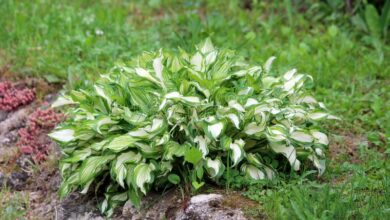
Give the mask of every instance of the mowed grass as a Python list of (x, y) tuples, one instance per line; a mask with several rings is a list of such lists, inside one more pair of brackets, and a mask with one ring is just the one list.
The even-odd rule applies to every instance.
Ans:
[(156, 50), (162, 47), (173, 49), (179, 47), (189, 49), (209, 35), (217, 46), (235, 49), (250, 62), (260, 64), (273, 55), (277, 57), (274, 67), (282, 72), (295, 67), (301, 72), (312, 74), (315, 80), (314, 91), (319, 100), (325, 103), (332, 113), (342, 118), (340, 122), (327, 124), (332, 144), (329, 154), (328, 169), (324, 176), (317, 178), (311, 174), (302, 177), (291, 175), (284, 178), (275, 185), (254, 184), (246, 188), (251, 198), (259, 202), (269, 217), (276, 219), (287, 217), (302, 219), (368, 218), (377, 219), (390, 215), (389, 189), (390, 117), (390, 49), (388, 39), (376, 39), (366, 33), (360, 33), (347, 19), (317, 19), (320, 12), (307, 1), (303, 11), (293, 7), (285, 1), (261, 1), (246, 10), (241, 1), (136, 1), (57, 1), (14, 1), (0, 0), (0, 65), (11, 64), (13, 72), (26, 76), (38, 76), (52, 82), (63, 82), (66, 88), (79, 87), (92, 82), (95, 76), (105, 72), (117, 62), (126, 61), (145, 50)]

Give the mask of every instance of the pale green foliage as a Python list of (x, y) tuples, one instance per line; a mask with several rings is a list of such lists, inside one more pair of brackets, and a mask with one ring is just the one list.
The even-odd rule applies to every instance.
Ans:
[(191, 54), (181, 50), (177, 55), (160, 51), (156, 53), (145, 53), (129, 64), (118, 64), (108, 75), (102, 75), (91, 90), (72, 91), (60, 98), (53, 106), (71, 105), (68, 111), (68, 120), (57, 128), (50, 136), (62, 146), (64, 157), (60, 165), (63, 178), (61, 189), (61, 197), (74, 190), (81, 189), (86, 192), (93, 181), (98, 187), (105, 179), (110, 178), (110, 184), (105, 195), (106, 199), (101, 206), (102, 211), (111, 214), (113, 207), (129, 199), (138, 206), (141, 195), (146, 194), (151, 187), (162, 188), (170, 184), (179, 184), (181, 179), (197, 188), (202, 186), (207, 175), (209, 180), (218, 181), (228, 169), (238, 169), (246, 176), (255, 180), (272, 178), (280, 171), (302, 169), (303, 161), (311, 161), (321, 175), (325, 171), (324, 148), (328, 143), (327, 135), (319, 131), (320, 120), (335, 118), (327, 113), (323, 104), (318, 102), (304, 90), (311, 84), (312, 78), (293, 69), (280, 76), (272, 71), (272, 63), (275, 57), (271, 57), (263, 66), (250, 66), (230, 50), (222, 51), (215, 48), (208, 39), (197, 47), (196, 52)]

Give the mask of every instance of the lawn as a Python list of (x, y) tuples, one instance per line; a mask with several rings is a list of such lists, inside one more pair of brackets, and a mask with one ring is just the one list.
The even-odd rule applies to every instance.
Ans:
[[(125, 62), (144, 51), (154, 51), (160, 48), (176, 51), (178, 47), (193, 51), (196, 44), (209, 37), (217, 47), (234, 50), (252, 64), (262, 64), (271, 56), (277, 56), (273, 66), (279, 73), (295, 68), (314, 77), (314, 96), (326, 105), (330, 112), (342, 120), (324, 123), (331, 141), (327, 153), (327, 168), (324, 175), (319, 177), (310, 170), (285, 174), (273, 181), (244, 184), (239, 177), (232, 182), (230, 188), (241, 189), (243, 194), (258, 203), (255, 209), (245, 211), (256, 218), (259, 213), (265, 213), (266, 218), (273, 219), (385, 219), (390, 217), (390, 51), (388, 25), (382, 33), (375, 32), (370, 24), (370, 18), (364, 17), (366, 5), (362, 3), (352, 12), (345, 12), (344, 1), (291, 1), (252, 1), (209, 1), (162, 1), (158, 0), (140, 1), (71, 1), (67, 2), (55, 0), (25, 1), (0, 0), (0, 69), (11, 68), (6, 74), (1, 73), (3, 78), (18, 80), (32, 77), (42, 79), (63, 90), (83, 88), (92, 84), (99, 75), (108, 71), (116, 64)], [(15, 214), (8, 213), (10, 219), (24, 212), (16, 209)], [(11, 195), (7, 188), (0, 195)], [(6, 212), (17, 206), (12, 202)], [(356, 14), (363, 18), (358, 25)], [(0, 197), (0, 208), (6, 205)], [(340, 2), (340, 7), (334, 2)]]

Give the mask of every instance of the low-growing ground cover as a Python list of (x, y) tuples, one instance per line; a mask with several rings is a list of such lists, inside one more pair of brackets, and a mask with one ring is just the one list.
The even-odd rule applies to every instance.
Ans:
[[(320, 2), (305, 2), (300, 5), (291, 5), (287, 3), (266, 1), (247, 5), (237, 1), (222, 4), (218, 1), (196, 2), (150, 1), (146, 3), (117, 1), (112, 2), (76, 1), (65, 4), (60, 1), (3, 1), (0, 5), (0, 63), (2, 67), (11, 66), (13, 71), (21, 76), (34, 75), (52, 82), (63, 82), (66, 88), (79, 88), (87, 84), (83, 79), (95, 79), (98, 74), (107, 72), (117, 62), (126, 61), (145, 50), (157, 50), (161, 47), (174, 49), (178, 47), (193, 51), (193, 46), (209, 36), (218, 47), (234, 49), (251, 64), (262, 63), (270, 56), (277, 56), (273, 67), (278, 72), (284, 72), (294, 67), (313, 76), (316, 98), (325, 103), (332, 113), (343, 120), (325, 125), (329, 131), (330, 143), (326, 172), (318, 179), (311, 171), (283, 176), (275, 184), (261, 183), (244, 183), (238, 178), (229, 187), (245, 188), (249, 197), (259, 202), (259, 209), (270, 218), (292, 217), (301, 219), (324, 218), (381, 218), (390, 214), (388, 197), (389, 149), (390, 100), (389, 81), (390, 67), (388, 39), (374, 34), (362, 32), (350, 21), (350, 17), (339, 11), (326, 9)], [(5, 74), (9, 80), (15, 75)]]

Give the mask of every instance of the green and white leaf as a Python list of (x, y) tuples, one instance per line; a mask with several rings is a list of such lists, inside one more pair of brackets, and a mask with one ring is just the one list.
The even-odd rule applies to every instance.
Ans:
[(268, 73), (270, 72), (272, 65), (273, 61), (277, 58), (274, 56), (271, 57), (265, 62), (264, 67), (265, 72)]
[(116, 175), (116, 179), (120, 185), (124, 188), (125, 187), (124, 182), (124, 181), (126, 178), (127, 173), (127, 169), (125, 165), (127, 163), (136, 163), (140, 162), (142, 158), (140, 154), (137, 153), (137, 154), (132, 151), (128, 151), (130, 152), (123, 153), (120, 155), (119, 155), (114, 164), (114, 168), (113, 168)]
[(79, 161), (83, 161), (84, 160), (92, 154), (92, 150), (89, 148), (84, 148), (86, 149), (77, 150), (73, 152), (71, 157), (64, 159), (63, 161), (67, 163), (74, 163)]
[(71, 129), (59, 129), (61, 130), (56, 130), (47, 135), (49, 136), (49, 137), (57, 141), (62, 142), (70, 142), (74, 140), (75, 140), (75, 131)]
[(243, 150), (245, 143), (242, 139), (237, 139), (239, 140), (235, 140), (233, 144), (232, 142), (230, 145), (230, 147), (232, 154), (232, 159), (233, 163), (232, 167), (236, 166), (240, 161), (244, 158), (245, 154), (244, 150)]
[(229, 100), (228, 106), (235, 109), (239, 112), (245, 112), (245, 111), (244, 107), (235, 100), (231, 100), (230, 102)]
[(208, 131), (212, 136), (214, 139), (218, 139), (218, 138), (222, 132), (224, 128), (224, 124), (221, 122), (219, 122), (208, 126)]
[(292, 168), (296, 171), (300, 169), (300, 161), (297, 159), (296, 152), (295, 148), (292, 146), (287, 146), (282, 144), (272, 143), (270, 145), (272, 149), (273, 150), (277, 153), (280, 153), (284, 155), (288, 160)]
[(251, 178), (255, 180), (260, 180), (265, 179), (266, 176), (265, 175), (263, 171), (262, 171), (258, 168), (252, 165), (248, 164), (243, 164), (241, 167), (242, 172), (244, 173)]
[(138, 188), (145, 194), (146, 194), (146, 190), (145, 185), (153, 182), (154, 177), (152, 172), (154, 171), (154, 167), (150, 164), (140, 163), (135, 167), (134, 172), (133, 178), (133, 182), (137, 188)]
[(116, 156), (112, 155), (109, 155), (105, 156), (92, 156), (85, 160), (80, 168), (79, 175), (79, 181), (80, 185), (84, 185), (86, 184), (97, 175), (104, 169), (105, 169), (108, 162), (112, 160)]
[(232, 114), (228, 114), (227, 116), (231, 121), (237, 129), (240, 129), (240, 121), (239, 117), (235, 114), (231, 113)]
[(162, 63), (162, 59), (163, 59), (162, 57), (158, 57), (153, 60), (153, 67), (156, 75), (159, 80), (161, 85), (162, 85), (165, 91), (166, 87), (164, 82), (164, 79), (162, 74), (164, 67)]
[(213, 160), (209, 158), (207, 158), (206, 163), (206, 167), (209, 174), (211, 178), (216, 178), (220, 177), (223, 173), (225, 169), (225, 167), (222, 162), (219, 158), (217, 158)]
[(306, 133), (301, 131), (295, 131), (291, 133), (290, 137), (296, 141), (304, 143), (311, 143), (313, 142), (313, 138), (312, 135)]
[(202, 152), (203, 158), (205, 158), (209, 152), (208, 145), (210, 142), (210, 140), (206, 137), (208, 136), (197, 136), (194, 138), (194, 142), (198, 144), (198, 147), (201, 152)]
[(66, 105), (77, 104), (77, 102), (74, 102), (71, 98), (63, 96), (59, 96), (51, 105), (52, 108), (56, 108), (59, 107)]
[(321, 132), (313, 130), (312, 132), (311, 130), (311, 134), (314, 138), (316, 143), (318, 143), (324, 145), (328, 145), (329, 143), (329, 141), (327, 135)]
[(97, 132), (101, 134), (102, 133), (100, 129), (102, 127), (100, 126), (111, 124), (115, 124), (118, 122), (111, 120), (111, 118), (109, 117), (105, 117), (101, 119), (97, 122), (96, 127)]
[(312, 161), (313, 161), (314, 166), (316, 167), (318, 171), (318, 175), (320, 176), (321, 175), (325, 172), (325, 161), (324, 159), (320, 159), (315, 155), (311, 155), (307, 158), (310, 159)]
[(247, 124), (244, 129), (244, 132), (249, 135), (253, 135), (261, 132), (264, 130), (264, 126), (259, 126), (256, 122), (252, 122), (248, 124)]
[(131, 136), (127, 134), (126, 134), (119, 136), (112, 139), (111, 142), (104, 146), (105, 149), (109, 149), (115, 152), (119, 152), (129, 148), (130, 147), (135, 147), (134, 143), (135, 144), (137, 140)]
[(101, 86), (95, 85), (94, 87), (97, 95), (101, 96), (103, 98), (107, 101), (108, 105), (112, 106), (111, 105), (112, 101), (110, 97), (108, 97), (108, 96), (104, 90)]
[(135, 73), (139, 76), (148, 80), (158, 85), (161, 85), (161, 82), (160, 82), (151, 75), (148, 70), (138, 67), (139, 68), (135, 68)]

